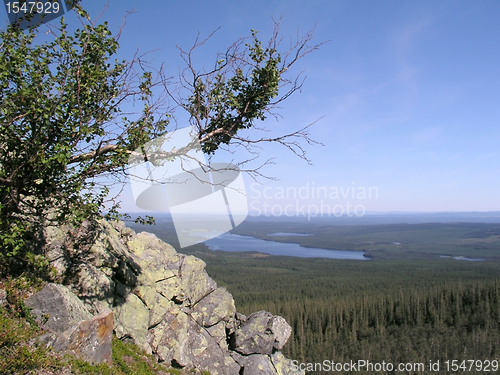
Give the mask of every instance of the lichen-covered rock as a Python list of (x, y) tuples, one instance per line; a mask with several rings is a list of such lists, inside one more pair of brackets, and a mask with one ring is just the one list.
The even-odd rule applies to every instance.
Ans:
[[(291, 374), (291, 362), (279, 353), (290, 336), (291, 329), (284, 319), (266, 312), (260, 312), (245, 316), (236, 312), (233, 297), (224, 289), (218, 287), (205, 271), (205, 263), (198, 258), (177, 253), (173, 247), (158, 239), (154, 234), (144, 233), (137, 234), (122, 223), (100, 221), (94, 226), (86, 223), (69, 235), (69, 227), (47, 228), (47, 250), (51, 264), (56, 266), (58, 274), (84, 303), (85, 308), (92, 314), (97, 314), (109, 307), (114, 313), (114, 330), (118, 338), (130, 339), (147, 352), (155, 355), (157, 359), (177, 366), (207, 371), (214, 375), (238, 375), (241, 370), (246, 374)], [(68, 347), (71, 336), (49, 335), (43, 339), (45, 343)]]
[(221, 336), (213, 336), (210, 331), (198, 324), (187, 314), (181, 311), (174, 305), (164, 316), (160, 324), (150, 330), (149, 338), (149, 342), (154, 351), (159, 357), (163, 361), (183, 366), (192, 366), (209, 372), (214, 375), (226, 375), (238, 374), (240, 367), (229, 355), (225, 341), (225, 329), (223, 325), (220, 326), (219, 334), (224, 334), (223, 341)]
[(246, 320), (236, 331), (234, 335), (234, 341), (231, 348), (243, 355), (258, 354), (272, 354), (274, 350), (280, 350), (288, 339), (291, 333), (291, 328), (282, 317), (274, 316), (270, 312), (260, 311), (247, 316)]
[(154, 304), (151, 308), (149, 312), (148, 329), (151, 329), (158, 325), (163, 319), (167, 311), (174, 308), (174, 302), (166, 298), (162, 295), (157, 293), (155, 296), (156, 299)]
[(228, 337), (226, 325), (226, 322), (222, 321), (220, 321), (220, 322), (210, 327), (205, 328), (209, 334), (215, 341), (224, 351), (228, 351), (228, 344), (227, 339)]
[(195, 305), (190, 314), (197, 323), (205, 327), (211, 327), (223, 320), (227, 321), (234, 315), (236, 311), (232, 295), (223, 288), (218, 288), (204, 298)]
[(184, 367), (190, 365), (190, 358), (188, 352), (188, 332), (190, 328), (190, 319), (188, 315), (175, 306), (174, 306), (166, 312), (161, 323), (150, 330), (148, 336), (148, 341), (154, 353), (156, 353), (161, 361), (177, 364)]
[(279, 316), (273, 316), (270, 323), (272, 328), (270, 328), (274, 335), (274, 343), (273, 348), (277, 350), (281, 350), (284, 346), (288, 340), (292, 332), (292, 330), (290, 326), (283, 317)]
[(129, 293), (126, 299), (118, 300), (118, 304), (114, 307), (115, 317), (115, 321), (114, 325), (116, 334), (118, 338), (131, 337), (137, 345), (145, 350), (146, 352), (151, 353), (151, 349), (146, 344), (146, 340), (149, 318), (149, 310), (139, 298), (135, 294)]
[(293, 371), (293, 365), (292, 360), (285, 358), (281, 352), (274, 352), (270, 357), (273, 365), (278, 375), (305, 375), (305, 371)]
[(116, 282), (100, 269), (91, 264), (89, 265), (81, 265), (77, 267), (78, 271), (78, 287), (73, 287), (72, 291), (78, 294), (79, 298), (87, 305), (87, 309), (94, 314), (106, 308), (110, 308), (114, 304), (115, 300)]
[[(126, 243), (131, 253), (135, 255), (140, 261), (140, 266), (147, 266), (147, 269), (142, 270), (149, 274), (151, 278), (158, 280), (163, 279), (165, 272), (167, 263), (175, 263), (178, 259), (180, 255), (175, 250), (172, 246), (158, 239), (157, 236), (151, 233), (142, 232)], [(154, 277), (154, 272), (158, 272), (158, 276)]]
[(255, 374), (264, 375), (276, 375), (276, 371), (269, 357), (270, 356), (259, 354), (255, 354), (242, 358), (243, 370), (243, 375), (257, 375)]
[(156, 282), (156, 289), (157, 293), (158, 293), (164, 297), (169, 300), (174, 300), (180, 303), (184, 302), (184, 297), (185, 295), (181, 288), (181, 279), (177, 276), (171, 276)]
[(180, 268), (180, 277), (182, 282), (181, 287), (187, 297), (185, 298), (185, 302), (188, 301), (186, 305), (190, 305), (193, 306), (203, 298), (216, 289), (216, 283), (208, 275), (205, 270), (205, 262), (193, 256), (186, 256), (183, 261)]
[(202, 369), (209, 372), (213, 375), (229, 375), (238, 374), (240, 370), (240, 366), (232, 359), (227, 351), (220, 347), (215, 339), (210, 335), (208, 331), (201, 326), (190, 321), (190, 328), (188, 332), (188, 344), (190, 360), (194, 364), (196, 368)]
[(59, 275), (62, 275), (73, 266), (67, 247), (68, 235), (69, 227), (67, 226), (59, 227), (49, 226), (44, 229), (44, 235), (46, 243), (45, 248), (45, 256), (50, 261), (51, 265)]

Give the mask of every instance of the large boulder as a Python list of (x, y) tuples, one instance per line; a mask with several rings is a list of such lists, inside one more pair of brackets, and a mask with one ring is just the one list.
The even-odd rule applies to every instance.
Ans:
[(279, 316), (273, 316), (270, 312), (260, 311), (248, 316), (246, 320), (235, 332), (233, 341), (230, 347), (237, 352), (244, 355), (257, 354), (272, 354), (274, 351), (282, 349), (292, 332), (291, 328), (285, 320)]
[(100, 221), (97, 226), (85, 225), (78, 231), (77, 242), (68, 242), (67, 228), (49, 228), (47, 246), (50, 258), (61, 278), (79, 298), (90, 313), (96, 314), (108, 308), (114, 312), (114, 332), (118, 338), (130, 340), (161, 361), (183, 368), (195, 368), (209, 372), (214, 375), (234, 375), (242, 371), (246, 374), (263, 374), (268, 372), (254, 372), (262, 367), (271, 374), (291, 374), (291, 363), (283, 357), (276, 357), (290, 336), (291, 329), (284, 319), (266, 312), (258, 312), (246, 317), (236, 312), (234, 301), (230, 293), (218, 287), (205, 271), (205, 263), (198, 258), (177, 253), (173, 247), (160, 240), (153, 234), (143, 232), (137, 234), (120, 222)]
[(64, 332), (82, 321), (91, 319), (92, 317), (78, 297), (72, 293), (68, 288), (62, 285), (54, 284), (49, 283), (42, 290), (25, 300), (25, 306), (32, 308), (32, 313), (36, 318), (38, 322), (42, 323), (42, 327), (48, 330), (58, 332)]
[(113, 313), (109, 308), (88, 320), (83, 321), (73, 328), (67, 331), (63, 334), (67, 341), (67, 345), (62, 345), (60, 350), (74, 355), (91, 363), (103, 363), (112, 364), (112, 351), (111, 347), (113, 332)]
[(223, 288), (219, 288), (208, 295), (195, 305), (190, 312), (191, 317), (200, 325), (204, 327), (211, 327), (222, 321), (229, 321), (229, 319), (235, 315), (236, 309), (232, 295)]
[(294, 371), (293, 361), (284, 357), (281, 352), (277, 351), (271, 355), (255, 354), (244, 356), (236, 352), (231, 352), (232, 358), (242, 367), (242, 374), (251, 375), (257, 374), (284, 375), (304, 375), (304, 371)]
[(243, 369), (243, 375), (252, 375), (256, 374), (263, 375), (275, 375), (276, 371), (269, 357), (270, 356), (259, 354), (255, 354), (244, 358), (242, 361)]
[(96, 316), (91, 316), (80, 299), (72, 293), (64, 285), (47, 284), (41, 291), (25, 300), (25, 305), (32, 308), (32, 312), (37, 320), (45, 330), (50, 331), (38, 338), (38, 342), (52, 347), (56, 350), (64, 353), (68, 353), (91, 363), (112, 363), (112, 354), (111, 345), (113, 330), (113, 314), (110, 309), (106, 309)]
[(294, 366), (293, 365), (292, 360), (285, 358), (283, 354), (279, 351), (274, 353), (270, 356), (273, 367), (275, 368), (278, 375), (295, 375), (304, 374), (304, 371), (293, 371)]

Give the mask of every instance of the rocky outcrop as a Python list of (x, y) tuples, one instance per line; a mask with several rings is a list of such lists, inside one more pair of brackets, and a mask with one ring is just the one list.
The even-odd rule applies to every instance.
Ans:
[(158, 239), (155, 235), (144, 232), (137, 234), (122, 223), (101, 221), (94, 229), (83, 225), (80, 232), (69, 236), (67, 228), (47, 227), (47, 252), (50, 261), (63, 280), (91, 314), (98, 315), (110, 308), (114, 313), (114, 331), (118, 338), (132, 341), (159, 360), (177, 367), (194, 368), (207, 371), (214, 375), (227, 374), (293, 374), (290, 361), (284, 358), (280, 352), (291, 333), (291, 329), (284, 319), (266, 312), (257, 312), (246, 317), (236, 312), (233, 298), (225, 289), (217, 287), (216, 283), (206, 274), (204, 262), (198, 258), (177, 253), (173, 247)]
[(92, 363), (105, 363), (112, 365), (112, 354), (111, 345), (113, 330), (113, 314), (109, 307), (94, 317), (88, 312), (80, 300), (63, 285), (48, 284), (39, 292), (25, 300), (25, 305), (32, 308), (32, 313), (43, 328), (49, 332), (39, 337), (37, 341), (60, 352), (67, 353)]
[(284, 345), (287, 341), (291, 334), (291, 328), (285, 320), (279, 316), (274, 316), (268, 312), (262, 311), (249, 315), (241, 324), (234, 334), (232, 342), (232, 349), (243, 355), (258, 354), (271, 354), (278, 350), (282, 349)]

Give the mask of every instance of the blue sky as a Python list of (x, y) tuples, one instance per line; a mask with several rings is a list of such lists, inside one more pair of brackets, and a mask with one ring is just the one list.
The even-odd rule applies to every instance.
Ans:
[[(307, 78), (302, 91), (284, 102), (279, 112), (284, 117), (278, 122), (271, 118), (263, 124), (276, 133), (297, 129), (322, 118), (311, 130), (311, 136), (325, 146), (305, 146), (313, 165), (309, 165), (278, 145), (267, 146), (262, 152), (262, 158), (275, 157), (276, 164), (265, 168), (264, 173), (280, 181), (259, 180), (262, 185), (254, 185), (251, 179), (245, 178), (250, 205), (261, 210), (264, 203), (283, 207), (288, 204), (362, 205), (365, 211), (499, 211), (500, 163), (500, 2), (496, 1), (289, 1), (188, 1), (184, 2), (111, 0), (101, 19), (109, 22), (112, 30), (117, 30), (128, 10), (137, 11), (129, 16), (120, 40), (119, 58), (130, 58), (137, 48), (142, 52), (158, 49), (152, 56), (158, 64), (164, 62), (168, 73), (175, 74), (181, 64), (175, 44), (190, 47), (199, 32), (204, 35), (221, 28), (198, 56), (200, 65), (212, 63), (216, 54), (241, 36), (250, 36), (250, 29), (256, 29), (263, 40), (271, 34), (274, 19), (283, 15), (281, 34), (286, 38), (308, 31), (316, 25), (315, 42), (330, 41), (300, 62), (295, 71), (305, 70)], [(330, 196), (323, 201), (311, 198), (312, 186), (338, 192), (338, 198)], [(94, 19), (102, 10), (104, 2), (83, 0), (83, 4)], [(309, 198), (283, 197), (280, 192), (302, 188), (309, 190)], [(123, 194), (123, 208), (136, 212), (129, 187)], [(376, 196), (358, 198), (358, 192), (376, 187)], [(69, 23), (75, 17), (69, 14), (65, 17)]]

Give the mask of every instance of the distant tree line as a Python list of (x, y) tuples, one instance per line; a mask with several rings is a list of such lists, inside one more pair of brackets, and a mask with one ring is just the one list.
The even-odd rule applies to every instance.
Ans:
[(320, 362), (324, 360), (347, 361), (368, 360), (372, 362), (413, 363), (427, 363), (436, 361), (478, 359), (500, 359), (500, 278), (494, 265), (447, 261), (433, 265), (429, 262), (376, 262), (366, 263), (313, 261), (288, 258), (250, 259), (235, 261), (229, 256), (219, 255), (226, 263), (220, 263), (220, 259), (199, 253), (208, 262), (207, 271), (233, 294), (239, 312), (246, 313), (261, 310), (267, 310), (284, 317), (293, 328), (292, 336), (283, 351), (288, 357), (304, 362)]
[[(203, 243), (181, 250), (203, 259), (207, 264), (208, 274), (233, 294), (238, 312), (246, 314), (261, 310), (265, 310), (284, 317), (294, 330), (283, 351), (288, 357), (304, 362), (367, 360), (372, 362), (417, 363), (441, 362), (441, 370), (445, 370), (443, 362), (447, 360), (483, 359), (500, 359), (500, 270), (498, 261), (478, 262), (458, 261), (453, 259), (425, 260), (388, 260), (356, 261), (285, 257), (211, 251)], [(175, 234), (172, 228), (155, 226), (147, 229), (175, 246)], [(492, 372), (458, 371), (464, 374), (483, 374)]]

